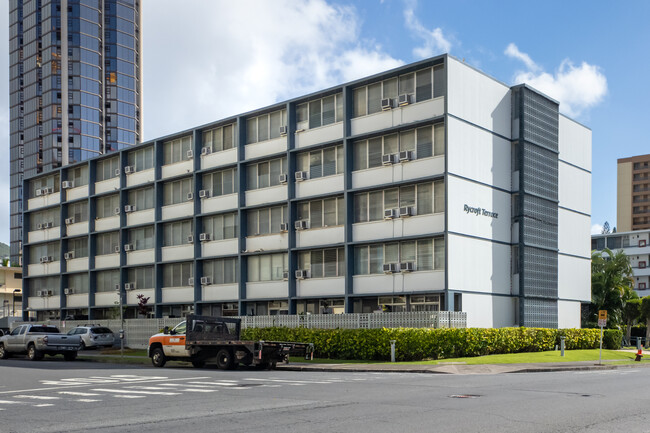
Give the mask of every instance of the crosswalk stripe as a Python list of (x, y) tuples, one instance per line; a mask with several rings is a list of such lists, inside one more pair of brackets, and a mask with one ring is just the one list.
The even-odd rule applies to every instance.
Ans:
[(93, 391), (100, 392), (119, 393), (134, 394), (138, 394), (157, 395), (170, 396), (179, 395), (180, 393), (171, 392), (155, 391), (141, 391), (129, 389), (93, 389)]
[(100, 402), (103, 400), (97, 399), (75, 399), (75, 401), (80, 402)]
[(113, 395), (113, 397), (118, 398), (136, 399), (137, 398), (145, 398), (145, 396), (139, 395), (121, 395), (117, 394), (119, 395)]
[(68, 395), (79, 396), (84, 396), (82, 397), (91, 396), (97, 396), (101, 394), (93, 393), (76, 392), (70, 391), (59, 391), (58, 394)]
[(16, 395), (15, 398), (31, 399), (40, 400), (56, 400), (60, 398), (58, 397), (50, 396), (46, 396), (26, 395)]
[(0, 400), (0, 404), (22, 404), (21, 402), (13, 401), (4, 400)]
[(50, 407), (55, 405), (52, 404), (38, 404), (34, 405), (34, 407)]

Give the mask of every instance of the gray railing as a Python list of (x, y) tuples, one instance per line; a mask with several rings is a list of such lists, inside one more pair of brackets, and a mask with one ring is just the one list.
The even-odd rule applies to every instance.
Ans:
[[(242, 328), (287, 327), (302, 327), (312, 329), (333, 329), (337, 328), (348, 329), (403, 328), (465, 328), (467, 323), (466, 312), (455, 312), (441, 311), (439, 312), (410, 312), (337, 314), (315, 315), (242, 316)], [(123, 328), (119, 319), (115, 320), (97, 320), (92, 323), (110, 328), (115, 334), (117, 344), (118, 330), (125, 329), (125, 347), (140, 349), (146, 348), (150, 336), (161, 331), (166, 326), (172, 327), (185, 319), (179, 318), (166, 318), (162, 319), (125, 319)], [(58, 326), (61, 332), (65, 332), (77, 326), (86, 325), (90, 321), (65, 321), (51, 320), (43, 322), (39, 322)], [(21, 322), (13, 322), (13, 327), (18, 326)]]

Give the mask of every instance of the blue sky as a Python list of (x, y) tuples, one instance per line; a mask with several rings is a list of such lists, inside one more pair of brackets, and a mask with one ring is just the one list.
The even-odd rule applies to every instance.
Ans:
[[(649, 84), (650, 2), (638, 0), (624, 2), (598, 1), (488, 1), (360, 0), (351, 2), (319, 0), (238, 0), (143, 0), (143, 140), (151, 139), (425, 58), (447, 52), (507, 84), (529, 83), (561, 102), (561, 111), (593, 130), (592, 221), (595, 230), (607, 220), (613, 228), (616, 224), (616, 159), (650, 153), (649, 141), (640, 127), (650, 120), (650, 91)], [(0, 242), (9, 242), (8, 81), (8, 43), (0, 44), (0, 80), (6, 84), (0, 87), (0, 147), (4, 156), (0, 161)], [(8, 35), (8, 7), (0, 8), (0, 34)]]

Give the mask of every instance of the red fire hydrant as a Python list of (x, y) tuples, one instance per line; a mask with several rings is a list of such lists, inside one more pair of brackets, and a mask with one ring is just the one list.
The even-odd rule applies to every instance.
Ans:
[(643, 349), (639, 348), (636, 355), (635, 360), (636, 361), (641, 361), (641, 359), (643, 356), (642, 350)]

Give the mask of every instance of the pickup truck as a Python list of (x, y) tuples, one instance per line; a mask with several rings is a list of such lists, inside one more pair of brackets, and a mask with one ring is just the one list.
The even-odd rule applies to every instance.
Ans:
[(61, 334), (57, 327), (49, 325), (24, 324), (15, 328), (7, 335), (0, 337), (0, 359), (5, 359), (9, 357), (13, 354), (26, 354), (29, 360), (39, 360), (43, 359), (44, 355), (53, 355), (63, 354), (65, 361), (71, 361), (76, 359), (81, 343), (79, 335), (71, 335)]
[(171, 330), (166, 327), (163, 333), (156, 334), (149, 338), (148, 355), (152, 360), (152, 364), (157, 367), (163, 367), (167, 361), (188, 361), (198, 368), (204, 367), (207, 361), (214, 361), (219, 369), (235, 369), (239, 363), (248, 366), (252, 365), (259, 368), (275, 368), (277, 362), (288, 361), (289, 354), (303, 356), (307, 359), (313, 358), (314, 347), (312, 343), (265, 341), (244, 341), (240, 340), (241, 328), (241, 319), (224, 317), (189, 315), (186, 319)]

